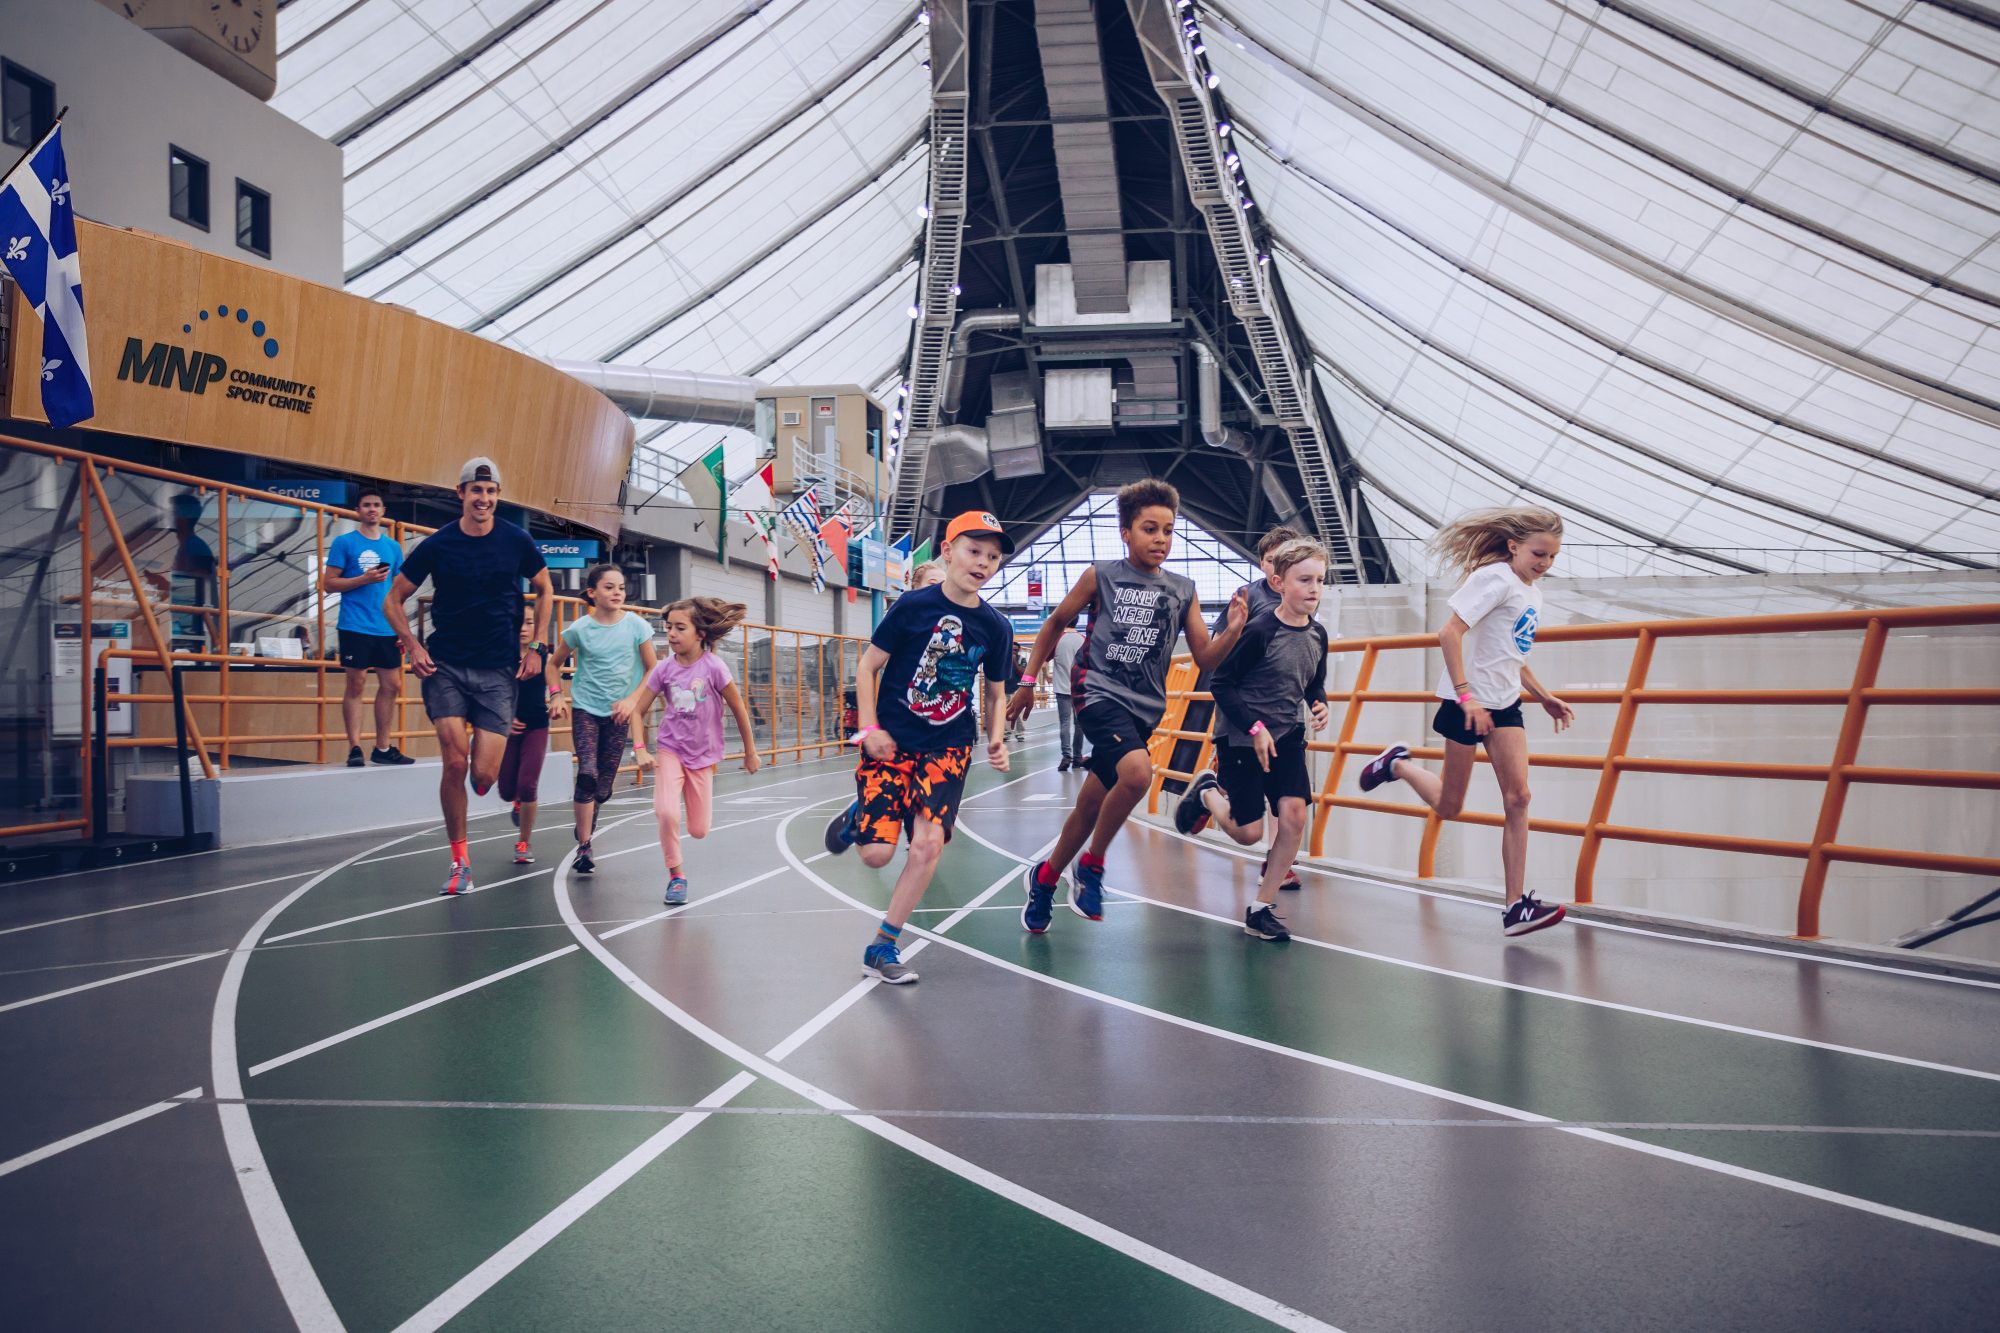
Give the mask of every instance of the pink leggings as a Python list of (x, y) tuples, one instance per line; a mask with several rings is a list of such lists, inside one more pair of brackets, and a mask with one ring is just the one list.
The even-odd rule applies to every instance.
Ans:
[(662, 745), (656, 748), (656, 759), (654, 805), (662, 850), (667, 868), (674, 872), (682, 867), (680, 806), (685, 798), (687, 834), (695, 838), (706, 837), (711, 825), (715, 766), (688, 769), (674, 753)]

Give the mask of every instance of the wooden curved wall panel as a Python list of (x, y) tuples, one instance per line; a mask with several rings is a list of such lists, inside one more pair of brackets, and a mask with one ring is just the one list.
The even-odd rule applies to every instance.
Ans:
[[(615, 533), (619, 489), (628, 467), (634, 432), (628, 417), (600, 394), (541, 361), (403, 310), (143, 233), (78, 221), (96, 416), (79, 427), (240, 452), (368, 477), (450, 488), (465, 457), (486, 453), (501, 463), (507, 500), (607, 533)], [(15, 416), (40, 421), (40, 326), (15, 289), (10, 401)]]

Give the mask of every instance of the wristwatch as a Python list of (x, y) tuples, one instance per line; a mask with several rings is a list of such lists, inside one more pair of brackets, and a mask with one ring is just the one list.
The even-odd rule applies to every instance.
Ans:
[(546, 659), (549, 651), (549, 645), (540, 641), (534, 641), (527, 644), (527, 649), (535, 652)]

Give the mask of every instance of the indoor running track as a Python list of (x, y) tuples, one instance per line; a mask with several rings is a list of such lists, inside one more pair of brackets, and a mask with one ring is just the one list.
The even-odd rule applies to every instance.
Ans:
[(862, 982), (858, 960), (894, 874), (823, 854), (822, 825), (852, 793), (850, 757), (720, 777), (716, 832), (692, 846), (693, 904), (668, 912), (646, 793), (623, 793), (606, 815), (595, 877), (568, 874), (566, 827), (545, 820), (538, 867), (509, 867), (505, 819), (475, 822), (478, 892), (442, 901), (436, 830), (218, 853), (17, 886), (1, 905), (0, 1323), (11, 1329), (74, 1327), (912, 1328), (1975, 1328), (2000, 1307), (2000, 987), (1582, 922), (1504, 943), (1490, 904), (1316, 871), (1281, 907), (1297, 937), (1273, 946), (1240, 931), (1256, 857), (1136, 824), (1113, 852), (1102, 924), (1061, 909), (1045, 937), (1020, 930), (1020, 867), (1053, 837), (1076, 785), (1040, 730), (1005, 778), (976, 764), (957, 837), (921, 914), (920, 986)]

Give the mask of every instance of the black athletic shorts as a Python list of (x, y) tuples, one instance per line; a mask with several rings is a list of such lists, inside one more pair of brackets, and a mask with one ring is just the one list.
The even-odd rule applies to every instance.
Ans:
[[(1461, 705), (1454, 701), (1441, 701), (1432, 723), (1434, 731), (1448, 740), (1468, 746), (1480, 746), (1484, 740), (1471, 729)], [(1495, 729), (1505, 727), (1524, 728), (1524, 723), (1519, 701), (1508, 708), (1488, 711)]]
[(1254, 747), (1225, 741), (1218, 748), (1217, 776), (1229, 800), (1231, 820), (1241, 828), (1262, 818), (1267, 808), (1275, 814), (1283, 797), (1296, 797), (1310, 801), (1313, 793), (1309, 768), (1306, 729), (1299, 725), (1280, 737), (1268, 773), (1259, 765)]
[(356, 670), (379, 669), (396, 669), (403, 665), (400, 643), (395, 635), (376, 635), (342, 630), (338, 635), (338, 659), (343, 668)]
[(1145, 723), (1116, 702), (1102, 699), (1088, 703), (1076, 716), (1076, 724), (1091, 747), (1083, 766), (1107, 788), (1117, 785), (1119, 761), (1128, 753), (1146, 750), (1159, 717)]

